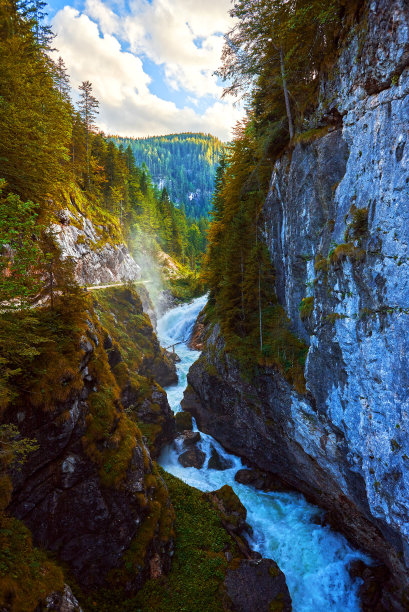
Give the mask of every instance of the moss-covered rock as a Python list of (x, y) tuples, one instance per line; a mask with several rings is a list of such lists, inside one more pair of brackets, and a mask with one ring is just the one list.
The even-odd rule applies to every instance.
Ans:
[(235, 612), (248, 612), (257, 610), (257, 612), (291, 612), (292, 608), (290, 597), (284, 574), (280, 570), (275, 562), (269, 559), (260, 560), (242, 560), (237, 568), (229, 570), (226, 576), (225, 583), (228, 594), (233, 603)]
[(175, 414), (175, 416), (176, 428), (178, 432), (181, 432), (193, 429), (192, 416), (191, 414), (187, 412), (182, 411)]
[[(14, 490), (8, 511), (24, 521), (33, 534), (34, 543), (39, 542), (65, 563), (81, 587), (89, 590), (108, 584), (120, 584), (130, 593), (137, 591), (146, 580), (169, 570), (173, 538), (174, 515), (165, 484), (155, 470), (136, 418), (126, 410), (122, 400), (124, 383), (129, 384), (132, 377), (126, 358), (115, 344), (118, 340), (105, 327), (89, 302), (85, 316), (78, 320), (77, 329), (66, 342), (68, 350), (61, 355), (51, 343), (51, 362), (47, 362), (47, 345), (38, 359), (42, 369), (33, 381), (33, 393), (19, 396), (5, 418), (16, 424), (24, 437), (36, 439), (40, 449), (32, 454), (20, 472), (13, 473)], [(139, 376), (138, 383), (147, 411), (160, 416), (161, 408), (158, 402), (166, 399), (163, 390), (152, 380)], [(106, 340), (108, 333), (119, 355), (110, 363)], [(38, 385), (44, 385), (44, 393), (37, 394)], [(29, 377), (26, 373), (27, 388), (31, 391)], [(146, 326), (146, 319), (142, 319), (142, 331)]]
[(230, 530), (239, 534), (246, 528), (246, 523), (247, 511), (230, 485), (225, 485), (218, 490), (208, 494), (209, 498), (220, 511), (225, 525)]

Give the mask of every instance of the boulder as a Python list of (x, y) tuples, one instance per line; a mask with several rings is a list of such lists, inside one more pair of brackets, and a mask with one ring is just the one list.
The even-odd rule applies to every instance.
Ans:
[(259, 560), (242, 560), (236, 570), (228, 570), (224, 583), (226, 587), (227, 593), (233, 604), (233, 609), (237, 612), (269, 612), (274, 611), (291, 612), (292, 608), (290, 596), (284, 575), (275, 562), (269, 559)]
[(232, 467), (233, 463), (231, 460), (221, 456), (218, 452), (214, 446), (212, 445), (211, 456), (208, 462), (208, 468), (220, 471), (223, 471)]
[(184, 447), (188, 447), (192, 446), (196, 444), (201, 440), (201, 436), (199, 432), (197, 430), (196, 432), (192, 431), (184, 431), (181, 436), (183, 439), (183, 445)]
[(189, 467), (194, 467), (198, 469), (202, 468), (206, 457), (205, 453), (193, 445), (192, 447), (187, 450), (178, 457), (178, 460), (181, 465), (186, 468)]
[(50, 594), (46, 599), (45, 606), (38, 607), (37, 612), (43, 611), (44, 609), (51, 612), (82, 612), (82, 611), (77, 600), (73, 594), (71, 589), (68, 585), (64, 585), (64, 591), (61, 593), (58, 592)]
[(193, 429), (192, 416), (191, 414), (187, 412), (182, 411), (175, 414), (175, 416), (176, 428), (178, 432), (181, 432)]
[(222, 521), (224, 525), (230, 533), (241, 534), (242, 530), (247, 530), (248, 526), (246, 522), (247, 512), (246, 508), (241, 502), (239, 498), (234, 491), (229, 485), (225, 485), (217, 490), (208, 494), (209, 498), (222, 514)]
[(235, 481), (241, 484), (253, 486), (256, 488), (267, 492), (272, 491), (286, 492), (287, 491), (293, 490), (290, 486), (286, 485), (279, 477), (273, 474), (256, 469), (248, 469), (244, 468), (239, 470), (235, 475)]

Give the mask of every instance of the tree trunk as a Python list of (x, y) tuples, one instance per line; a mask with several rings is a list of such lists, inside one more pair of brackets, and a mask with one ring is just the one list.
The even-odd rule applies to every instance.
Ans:
[(280, 59), (281, 73), (284, 95), (289, 129), (290, 139), (294, 138), (294, 130), (289, 97), (285, 73), (284, 58), (283, 49), (281, 45), (280, 50)]
[(260, 350), (262, 353), (263, 347), (262, 326), (262, 318), (261, 297), (261, 276), (260, 263), (259, 266), (258, 282), (259, 306), (259, 321), (260, 341)]

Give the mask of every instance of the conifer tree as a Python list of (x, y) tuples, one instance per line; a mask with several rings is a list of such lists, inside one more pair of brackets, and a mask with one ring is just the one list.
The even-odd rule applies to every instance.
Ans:
[(85, 135), (86, 155), (87, 170), (86, 173), (86, 181), (87, 187), (89, 187), (90, 181), (90, 141), (91, 133), (95, 131), (96, 127), (95, 121), (98, 113), (99, 102), (92, 93), (93, 89), (92, 85), (90, 81), (83, 81), (79, 88), (81, 92), (79, 104), (79, 113), (86, 129)]

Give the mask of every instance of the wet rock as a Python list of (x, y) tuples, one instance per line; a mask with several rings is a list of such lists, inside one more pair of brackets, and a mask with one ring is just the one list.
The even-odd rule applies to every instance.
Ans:
[(208, 494), (209, 499), (212, 501), (221, 513), (223, 522), (226, 528), (231, 532), (237, 534), (241, 534), (243, 530), (247, 530), (246, 516), (247, 518), (247, 511), (245, 507), (241, 502), (239, 498), (230, 485), (225, 485), (219, 489)]
[(220, 455), (213, 445), (211, 448), (211, 455), (208, 462), (208, 468), (220, 471), (223, 471), (232, 467), (233, 461)]
[(193, 429), (192, 416), (191, 414), (187, 412), (182, 411), (175, 414), (175, 416), (176, 428), (178, 432), (188, 431)]
[(234, 612), (270, 612), (274, 611), (291, 612), (292, 608), (290, 596), (284, 575), (275, 562), (269, 559), (260, 560), (242, 560), (237, 569), (229, 570), (226, 575), (225, 582), (227, 593), (233, 604)]
[(166, 356), (172, 363), (176, 364), (181, 362), (181, 358), (179, 356), (176, 352), (170, 351), (166, 349), (163, 349), (164, 352)]
[(349, 564), (348, 571), (352, 579), (360, 578), (363, 582), (359, 588), (359, 595), (363, 612), (384, 612), (387, 610), (393, 610), (397, 609), (396, 605), (392, 602), (388, 593), (388, 584), (390, 580), (390, 571), (383, 565), (373, 566), (369, 566), (360, 560), (355, 560)]
[(167, 387), (178, 383), (178, 377), (174, 360), (170, 359), (165, 351), (162, 351), (162, 353), (157, 355), (153, 360), (146, 360), (146, 362), (141, 369), (141, 373), (151, 377), (163, 387)]
[(204, 313), (203, 310), (198, 316), (194, 325), (191, 336), (188, 343), (188, 347), (194, 350), (200, 351), (203, 349), (205, 336)]
[(187, 450), (178, 457), (178, 460), (181, 465), (186, 468), (190, 467), (194, 467), (198, 469), (202, 469), (206, 456), (201, 450), (194, 446)]
[(245, 468), (238, 471), (235, 475), (235, 481), (242, 484), (252, 486), (256, 488), (267, 492), (270, 491), (276, 491), (283, 492), (293, 490), (290, 486), (286, 485), (278, 476), (256, 469), (247, 469)]
[(174, 438), (176, 433), (175, 421), (167, 399), (166, 393), (159, 386), (152, 382), (152, 392), (146, 397), (141, 394), (140, 389), (135, 387), (129, 382), (123, 390), (121, 396), (121, 402), (128, 414), (140, 427), (143, 422), (146, 432), (150, 433), (148, 442), (150, 451), (152, 458), (156, 459), (159, 455), (164, 445), (171, 442)]
[(201, 439), (201, 437), (200, 432), (196, 431), (185, 431), (180, 435), (183, 439), (183, 446), (185, 447), (189, 447), (198, 443)]

